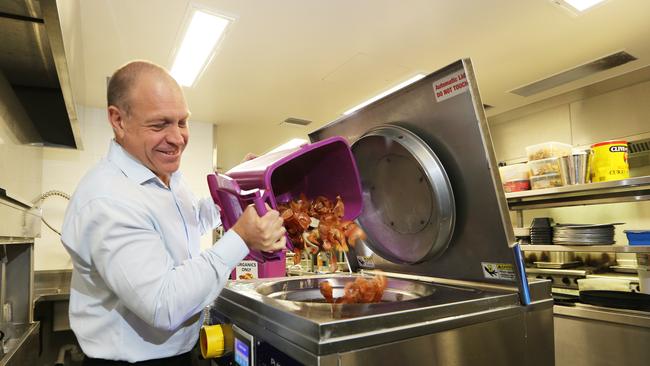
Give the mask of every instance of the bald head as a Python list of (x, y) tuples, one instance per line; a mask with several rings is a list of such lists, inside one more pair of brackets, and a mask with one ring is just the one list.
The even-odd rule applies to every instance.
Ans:
[(182, 95), (182, 90), (176, 81), (171, 76), (166, 69), (149, 61), (137, 60), (128, 63), (118, 68), (110, 78), (108, 83), (107, 94), (107, 103), (109, 107), (114, 106), (124, 111), (128, 114), (132, 105), (131, 98), (131, 93), (135, 88), (139, 80), (144, 76), (148, 76), (162, 81), (170, 87), (178, 90)]

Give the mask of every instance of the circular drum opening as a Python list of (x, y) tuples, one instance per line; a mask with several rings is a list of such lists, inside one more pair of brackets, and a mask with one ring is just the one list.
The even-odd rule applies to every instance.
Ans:
[(443, 166), (431, 148), (421, 139), (409, 130), (398, 126), (386, 125), (371, 130), (356, 141), (351, 147), (360, 173), (364, 208), (357, 220), (368, 236), (365, 242), (375, 253), (386, 259), (396, 263), (414, 264), (438, 256), (446, 250), (452, 237), (455, 220), (455, 208), (452, 188)]

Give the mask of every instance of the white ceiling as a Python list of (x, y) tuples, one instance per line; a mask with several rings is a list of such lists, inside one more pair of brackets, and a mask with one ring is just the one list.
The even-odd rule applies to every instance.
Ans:
[[(580, 16), (573, 16), (548, 0), (209, 0), (196, 1), (174, 0), (83, 0), (81, 6), (86, 94), (76, 96), (81, 104), (99, 107), (105, 106), (105, 80), (118, 66), (132, 59), (147, 59), (171, 68), (172, 54), (189, 7), (193, 4), (236, 18), (212, 61), (193, 89), (184, 89), (195, 120), (220, 124), (278, 124), (289, 116), (315, 121), (314, 127), (336, 118), (345, 110), (419, 72), (432, 72), (462, 57), (472, 57), (483, 102), (494, 107), (487, 114), (492, 115), (650, 64), (650, 0), (610, 0)], [(537, 95), (525, 98), (506, 92), (512, 89), (620, 50), (624, 50), (640, 59), (630, 63)]]

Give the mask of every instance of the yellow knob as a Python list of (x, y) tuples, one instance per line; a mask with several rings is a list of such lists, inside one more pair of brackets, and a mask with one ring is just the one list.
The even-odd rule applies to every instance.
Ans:
[(202, 326), (200, 333), (200, 346), (202, 355), (204, 359), (215, 358), (221, 357), (227, 352), (231, 351), (233, 344), (232, 327), (229, 323), (220, 325)]

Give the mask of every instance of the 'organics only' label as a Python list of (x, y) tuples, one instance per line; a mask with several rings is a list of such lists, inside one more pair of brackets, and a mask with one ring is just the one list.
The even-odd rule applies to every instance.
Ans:
[(258, 277), (258, 262), (251, 260), (244, 260), (239, 263), (236, 267), (235, 271), (236, 279), (242, 280), (257, 279)]

